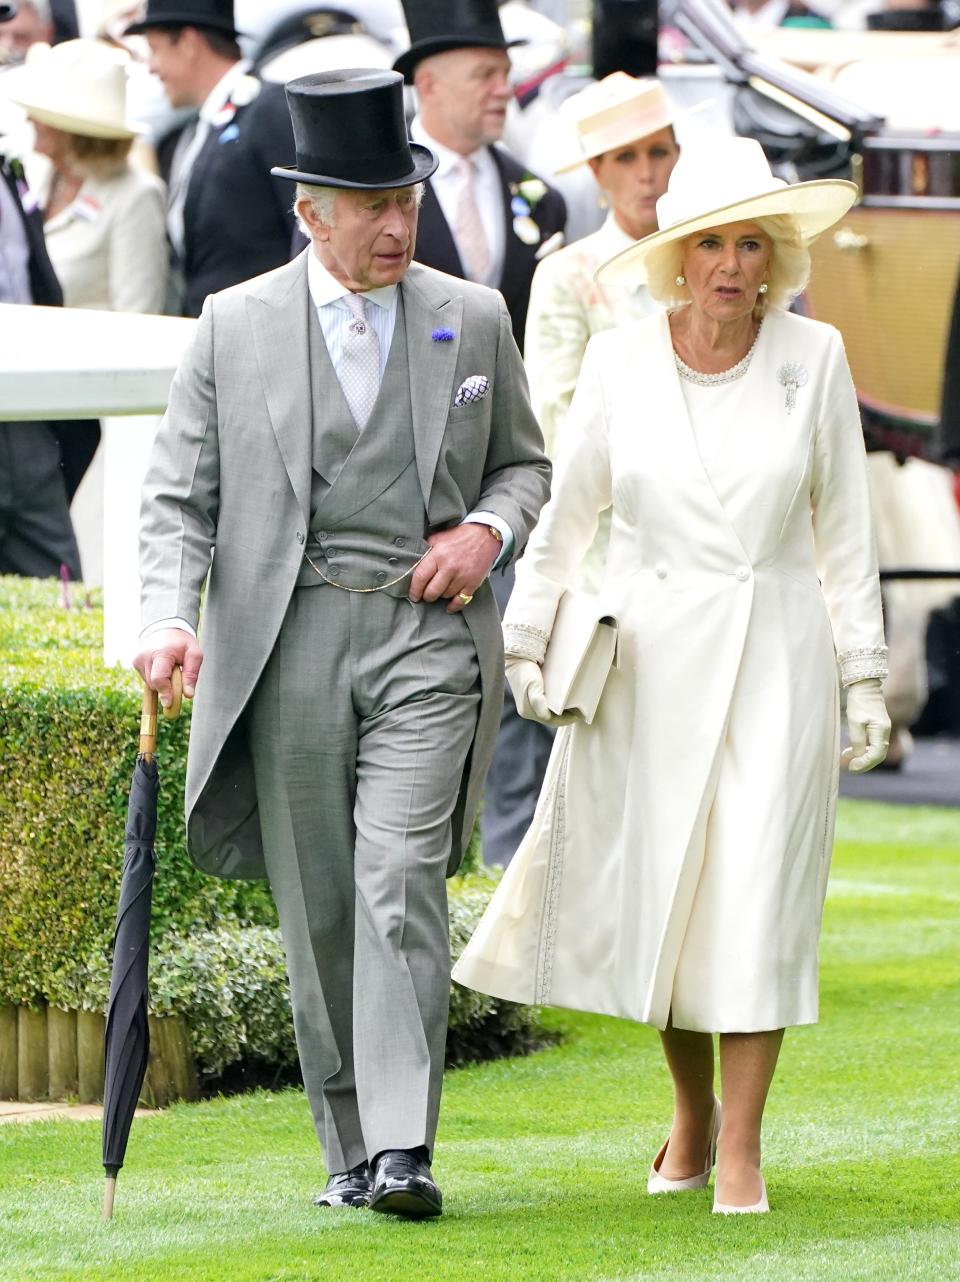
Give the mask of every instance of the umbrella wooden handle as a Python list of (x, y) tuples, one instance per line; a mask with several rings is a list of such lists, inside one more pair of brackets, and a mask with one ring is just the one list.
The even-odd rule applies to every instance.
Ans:
[[(154, 755), (156, 747), (159, 702), (157, 691), (145, 684), (143, 695), (139, 747), (140, 754), (149, 759)], [(180, 714), (182, 700), (182, 672), (180, 666), (175, 666), (171, 675), (171, 680), (173, 697), (170, 706), (163, 709), (164, 718), (172, 720)]]
[(183, 693), (182, 668), (178, 665), (173, 668), (171, 675), (172, 697), (170, 705), (161, 709), (163, 716), (166, 720), (175, 720), (181, 712)]

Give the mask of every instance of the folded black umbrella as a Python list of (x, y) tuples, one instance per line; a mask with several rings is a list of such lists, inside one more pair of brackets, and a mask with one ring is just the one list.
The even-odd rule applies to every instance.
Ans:
[(153, 755), (156, 739), (157, 715), (157, 692), (145, 690), (139, 754), (131, 783), (125, 837), (125, 852), (113, 948), (113, 964), (105, 1036), (105, 1071), (102, 1134), (102, 1161), (107, 1175), (102, 1218), (111, 1219), (117, 1174), (123, 1163), (132, 1121), (145, 1076), (149, 1053), (148, 996), (148, 961), (152, 890), (155, 867), (155, 842), (159, 773)]

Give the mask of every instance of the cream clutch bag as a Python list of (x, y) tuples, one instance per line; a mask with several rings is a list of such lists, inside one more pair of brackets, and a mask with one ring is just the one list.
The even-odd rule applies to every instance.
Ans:
[(547, 706), (554, 715), (577, 712), (588, 725), (593, 721), (609, 672), (618, 662), (618, 629), (616, 620), (605, 610), (597, 597), (572, 589), (566, 589), (560, 599), (553, 628), (546, 650), (542, 669)]

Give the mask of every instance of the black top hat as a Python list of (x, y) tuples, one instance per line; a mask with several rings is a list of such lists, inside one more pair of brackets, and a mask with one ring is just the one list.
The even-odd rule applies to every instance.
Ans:
[(402, 77), (395, 72), (378, 69), (345, 69), (313, 74), (290, 81), (285, 88), (293, 128), (296, 156), (296, 165), (273, 167), (271, 175), (309, 184), (350, 189), (385, 189), (412, 185), (427, 178), (437, 169), (438, 159), (427, 147), (409, 141), (404, 114)]
[(215, 30), (234, 37), (238, 35), (234, 22), (234, 0), (148, 0), (143, 18), (127, 27), (125, 31), (127, 35), (141, 33), (155, 29), (190, 26)]
[(500, 21), (497, 0), (402, 0), (412, 46), (395, 60), (394, 69), (402, 73), (407, 83), (412, 83), (414, 68), (423, 58), (453, 49), (475, 47), (505, 49), (527, 42), (523, 40), (506, 41)]

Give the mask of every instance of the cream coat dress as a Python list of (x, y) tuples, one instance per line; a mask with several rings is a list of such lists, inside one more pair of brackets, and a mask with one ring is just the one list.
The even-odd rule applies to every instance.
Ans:
[[(508, 651), (539, 659), (550, 634), (557, 603), (595, 533), (598, 512), (612, 503), (613, 517), (603, 596), (620, 625), (619, 668), (611, 673), (594, 723), (560, 729), (534, 821), (453, 975), (459, 982), (503, 998), (587, 1009), (653, 1024), (701, 1031), (752, 1032), (817, 1021), (818, 941), (833, 835), (839, 748), (838, 665), (844, 682), (885, 674), (885, 650), (864, 451), (856, 400), (839, 333), (827, 325), (770, 309), (745, 376), (723, 388), (717, 416), (702, 411), (710, 389), (696, 387), (694, 425), (675, 362), (665, 314), (613, 330), (591, 340), (564, 435), (553, 493), (521, 563), (505, 623)], [(788, 362), (805, 374), (790, 410), (782, 371)]]

